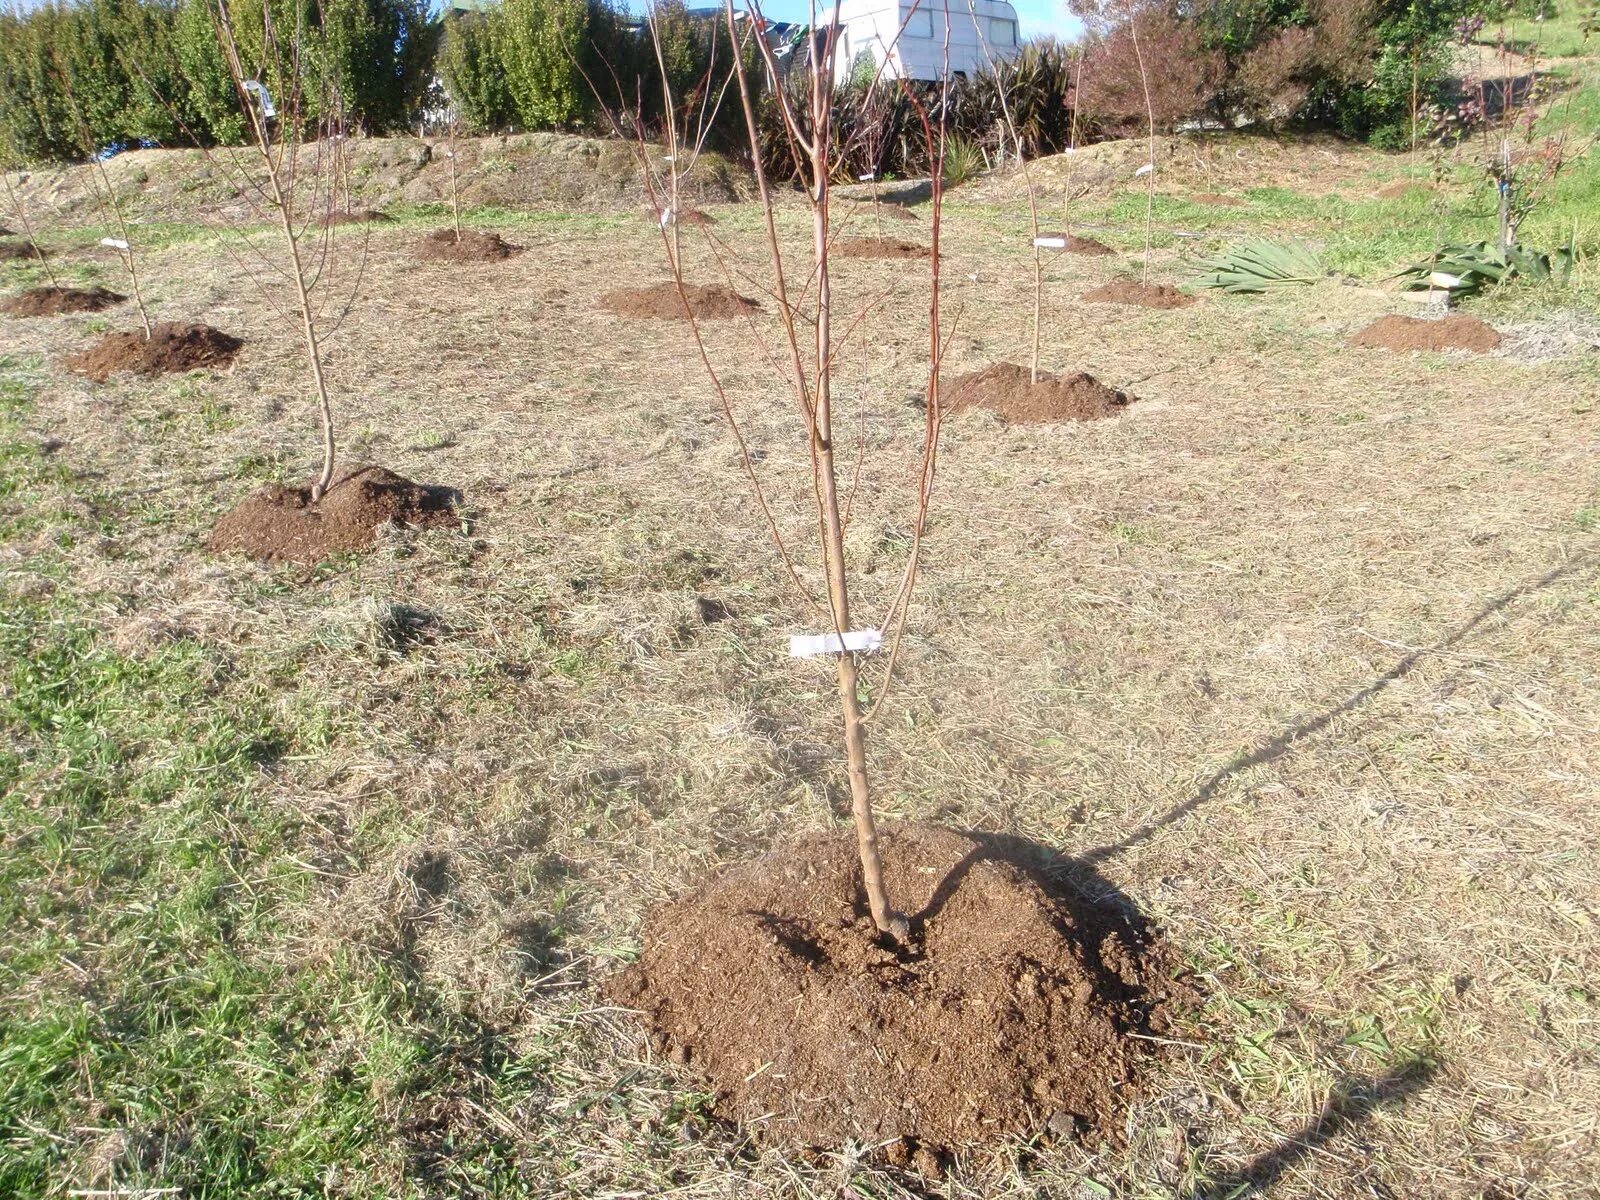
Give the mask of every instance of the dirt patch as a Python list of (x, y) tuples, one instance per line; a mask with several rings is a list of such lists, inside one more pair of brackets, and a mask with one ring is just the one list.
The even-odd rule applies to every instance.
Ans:
[(201, 368), (217, 368), (230, 365), (243, 344), (242, 340), (203, 324), (157, 322), (147, 340), (142, 330), (113, 333), (104, 337), (88, 349), (66, 359), (67, 369), (104, 383), (113, 373), (126, 372), (148, 375), (183, 372)]
[(1119, 414), (1137, 399), (1125, 392), (1107, 386), (1084, 372), (1062, 375), (1041, 372), (1036, 383), (1027, 368), (1012, 363), (1001, 363), (942, 382), (942, 402), (946, 412), (958, 412), (971, 407), (989, 408), (1009, 423), (1033, 424), (1099, 420)]
[(1202, 205), (1220, 207), (1242, 207), (1246, 202), (1241, 198), (1225, 194), (1213, 193), (1197, 193), (1190, 196), (1191, 202)]
[(871, 201), (856, 201), (857, 213), (854, 215), (874, 215), (904, 222), (915, 222), (922, 219), (909, 208), (902, 204), (883, 201), (874, 206)]
[(458, 239), (455, 229), (442, 229), (429, 232), (416, 246), (417, 257), (431, 261), (462, 262), (501, 262), (524, 252), (524, 247), (505, 242), (497, 233), (468, 230), (462, 231)]
[[(716, 224), (716, 219), (709, 214), (693, 208), (680, 209), (676, 214), (676, 221), (679, 225), (701, 227)], [(647, 210), (647, 214), (654, 223), (661, 224), (662, 213), (658, 210)]]
[(614, 290), (601, 297), (601, 308), (615, 315), (638, 318), (665, 319), (727, 319), (760, 310), (759, 304), (722, 285), (685, 285), (684, 290), (688, 303), (687, 309), (675, 283), (668, 282), (647, 288)]
[(0, 261), (15, 261), (27, 259), (36, 259), (41, 253), (45, 257), (49, 257), (51, 253), (47, 250), (37, 250), (33, 244), (25, 242), (5, 242), (0, 244)]
[(931, 252), (928, 247), (893, 238), (864, 237), (842, 239), (835, 245), (835, 253), (844, 258), (879, 259), (920, 259), (929, 257)]
[(390, 523), (421, 528), (446, 528), (459, 524), (451, 504), (456, 496), (450, 489), (417, 484), (379, 466), (360, 465), (339, 476), (317, 504), (310, 502), (310, 487), (292, 488), (269, 484), (217, 520), (206, 545), (213, 553), (240, 553), (269, 562), (316, 563), (335, 556), (372, 547), (380, 528)]
[(853, 833), (838, 831), (809, 835), (715, 878), (648, 917), (640, 958), (606, 983), (612, 1000), (643, 1011), (652, 1041), (664, 1055), (710, 1083), (717, 1112), (773, 1144), (811, 1146), (896, 1142), (890, 1158), (938, 1155), (959, 1145), (1040, 1131), (1118, 1141), (1127, 1105), (1144, 1093), (1153, 1044), (1129, 1035), (1164, 1029), (1175, 994), (1173, 957), (1125, 908), (1091, 905), (1048, 874), (1039, 848), (1017, 840), (968, 835), (924, 824), (882, 830), (886, 882), (898, 906), (912, 914), (912, 947), (900, 954), (883, 946), (866, 911)]
[(1041, 232), (1040, 238), (1061, 238), (1066, 242), (1062, 252), (1073, 254), (1096, 257), (1111, 256), (1117, 253), (1113, 248), (1091, 237), (1070, 234), (1060, 231)]
[(1161, 284), (1149, 284), (1127, 279), (1118, 279), (1098, 288), (1083, 293), (1081, 299), (1093, 303), (1111, 303), (1137, 306), (1154, 309), (1167, 310), (1184, 307), (1194, 303), (1194, 298), (1169, 285)]
[(329, 214), (322, 219), (323, 227), (335, 227), (356, 224), (366, 225), (391, 223), (394, 219), (382, 211), (368, 209), (357, 209)]
[(0, 302), (0, 312), (15, 317), (35, 317), (101, 311), (126, 300), (126, 296), (101, 287), (82, 289), (48, 286), (29, 289)]
[(1461, 350), (1481, 353), (1497, 349), (1501, 343), (1501, 335), (1491, 326), (1477, 318), (1460, 314), (1454, 314), (1443, 318), (1431, 320), (1401, 315), (1384, 316), (1355, 334), (1349, 343), (1355, 347), (1405, 351), (1426, 350), (1430, 351)]
[(1378, 188), (1375, 193), (1377, 197), (1385, 199), (1396, 199), (1404, 197), (1413, 191), (1420, 190), (1430, 190), (1426, 185), (1413, 180), (1406, 180), (1402, 179), (1391, 182)]

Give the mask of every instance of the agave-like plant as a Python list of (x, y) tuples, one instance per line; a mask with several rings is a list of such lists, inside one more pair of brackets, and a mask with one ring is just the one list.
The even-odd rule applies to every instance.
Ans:
[(1231, 293), (1262, 293), (1274, 288), (1314, 283), (1326, 277), (1327, 271), (1317, 255), (1306, 245), (1258, 240), (1241, 244), (1199, 264), (1203, 273), (1191, 281), (1192, 286), (1220, 290)]
[(1443, 246), (1426, 260), (1409, 265), (1395, 275), (1407, 290), (1444, 290), (1456, 296), (1473, 294), (1487, 287), (1519, 279), (1541, 281), (1554, 278), (1563, 283), (1569, 278), (1576, 256), (1571, 245), (1548, 253), (1517, 246), (1505, 250), (1487, 241)]

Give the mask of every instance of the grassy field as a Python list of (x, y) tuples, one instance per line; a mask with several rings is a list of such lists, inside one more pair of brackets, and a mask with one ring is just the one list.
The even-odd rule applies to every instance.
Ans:
[[(1600, 485), (1594, 264), (1567, 289), (1507, 290), (1476, 306), (1509, 336), (1504, 353), (1473, 358), (1353, 351), (1349, 333), (1409, 303), (1374, 285), (1433, 237), (1493, 227), (1467, 162), (1441, 191), (1372, 197), (1392, 177), (1432, 178), (1428, 158), (1291, 144), (1274, 174), (1263, 140), (1243, 138), (1164, 169), (1151, 276), (1181, 282), (1196, 256), (1243, 233), (1315, 238), (1341, 279), (1266, 299), (1208, 297), (1177, 313), (1087, 305), (1076, 297), (1129, 262), (1055, 258), (1046, 282), (1045, 367), (1087, 370), (1141, 397), (1118, 421), (1014, 428), (979, 413), (952, 420), (900, 686), (870, 748), (885, 813), (1019, 835), (1078, 859), (1165, 929), (1205, 994), (1119, 1146), (986, 1146), (938, 1184), (917, 1183), (848, 1152), (786, 1157), (716, 1124), (693, 1080), (662, 1065), (595, 983), (635, 952), (642, 913), (713, 869), (840, 818), (842, 792), (827, 668), (786, 658), (782, 639), (808, 619), (771, 554), (685, 331), (605, 316), (595, 302), (610, 287), (665, 278), (652, 224), (631, 215), (469, 214), (531, 249), (502, 266), (418, 264), (410, 245), (439, 210), (413, 209), (372, 233), (365, 299), (330, 350), (347, 454), (463, 491), (461, 530), (388, 536), (369, 557), (277, 570), (204, 553), (210, 522), (264, 480), (301, 481), (315, 465), (314, 409), (298, 383), (296, 343), (198, 226), (165, 225), (146, 259), (156, 316), (207, 321), (249, 340), (231, 373), (90, 385), (59, 366), (94, 330), (128, 327), (132, 313), (5, 322), (0, 386), (0, 1196), (1024, 1197), (1592, 1196), (1600, 1149)], [(898, 264), (856, 262), (841, 275), (847, 306), (894, 287), (841, 369), (840, 396), (877, 466), (852, 521), (850, 552), (875, 609), (906, 556), (927, 283)], [(954, 199), (948, 222), (953, 371), (1025, 356), (1032, 285), (1023, 210), (998, 187)], [(805, 539), (804, 450), (754, 335), (776, 336), (771, 316), (706, 328), (787, 532)], [(1144, 243), (1142, 192), (1120, 187), (1084, 199), (1076, 217), (1135, 260)], [(1547, 227), (1599, 239), (1593, 160), (1564, 175)], [(97, 231), (52, 231), (69, 276), (116, 285)], [(762, 257), (753, 207), (724, 206), (714, 229), (753, 271)], [(1237, 191), (1244, 208), (1199, 207), (1187, 191)], [(730, 619), (704, 624), (696, 598), (723, 601)], [(715, 275), (693, 241), (696, 279)], [(38, 275), (10, 265), (8, 290)]]

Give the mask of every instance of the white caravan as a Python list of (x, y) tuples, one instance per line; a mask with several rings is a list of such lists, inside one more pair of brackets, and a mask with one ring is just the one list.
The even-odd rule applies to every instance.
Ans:
[(870, 51), (876, 64), (886, 64), (884, 76), (937, 82), (945, 75), (946, 26), (948, 22), (948, 68), (949, 74), (970, 76), (980, 72), (991, 58), (996, 63), (1016, 55), (1020, 40), (1017, 12), (1007, 0), (843, 0), (836, 9), (820, 18), (821, 27), (837, 26), (839, 39), (835, 75), (842, 80), (861, 51)]

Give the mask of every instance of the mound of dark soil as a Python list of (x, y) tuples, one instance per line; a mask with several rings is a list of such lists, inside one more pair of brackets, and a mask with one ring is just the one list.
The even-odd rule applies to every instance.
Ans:
[[(699, 210), (691, 208), (678, 210), (675, 220), (678, 224), (686, 226), (707, 226), (716, 224), (716, 219), (711, 215)], [(659, 224), (661, 219), (660, 211), (649, 212), (651, 219)]]
[(893, 238), (862, 237), (840, 239), (835, 245), (834, 252), (844, 258), (877, 259), (920, 259), (929, 257), (931, 252), (928, 247)]
[(946, 412), (958, 412), (971, 407), (989, 408), (1007, 422), (1023, 424), (1098, 420), (1119, 414), (1138, 398), (1104, 384), (1083, 372), (1061, 376), (1040, 372), (1037, 382), (1032, 381), (1028, 368), (1009, 363), (1001, 363), (942, 382), (942, 403)]
[(524, 252), (524, 247), (505, 242), (497, 233), (463, 230), (458, 239), (454, 228), (431, 231), (418, 244), (416, 250), (418, 257), (431, 261), (462, 262), (501, 262)]
[[(14, 261), (30, 259), (36, 259), (41, 252), (30, 242), (0, 242), (0, 261), (10, 260)], [(43, 255), (49, 258), (50, 252), (44, 249)]]
[(147, 339), (142, 330), (108, 334), (88, 349), (65, 360), (68, 369), (87, 376), (97, 382), (105, 382), (113, 373), (128, 372), (149, 375), (183, 372), (200, 368), (215, 368), (230, 365), (243, 344), (242, 340), (205, 325), (158, 322), (153, 327), (151, 337)]
[(459, 523), (451, 505), (456, 495), (450, 489), (417, 484), (379, 466), (362, 465), (338, 476), (319, 502), (311, 503), (309, 486), (294, 489), (269, 484), (217, 520), (206, 545), (214, 553), (242, 553), (265, 561), (313, 564), (335, 556), (373, 546), (379, 529), (390, 522), (420, 528), (447, 528)]
[(1198, 193), (1190, 196), (1190, 200), (1194, 203), (1208, 206), (1231, 207), (1239, 207), (1244, 205), (1245, 201), (1241, 198), (1225, 194), (1207, 193)]
[(14, 317), (30, 317), (101, 311), (125, 300), (125, 296), (101, 287), (82, 289), (47, 286), (29, 289), (0, 302), (0, 311)]
[(1047, 236), (1058, 236), (1066, 238), (1065, 252), (1086, 256), (1111, 256), (1117, 254), (1114, 249), (1094, 238), (1085, 236), (1056, 233)]
[(851, 1139), (934, 1155), (955, 1146), (1048, 1129), (1118, 1141), (1126, 1107), (1143, 1093), (1152, 1044), (1129, 1036), (1166, 1027), (1168, 1005), (1183, 998), (1171, 954), (1120, 908), (1094, 906), (1049, 877), (1037, 846), (922, 825), (882, 829), (886, 883), (897, 906), (912, 915), (911, 947), (886, 949), (867, 914), (853, 832), (810, 835), (716, 877), (648, 917), (640, 957), (606, 983), (611, 999), (642, 1011), (655, 1047), (711, 1086), (716, 1112), (776, 1145), (837, 1146)]
[(1083, 293), (1081, 299), (1093, 303), (1113, 303), (1165, 310), (1184, 307), (1194, 303), (1194, 298), (1169, 285), (1161, 284), (1147, 284), (1128, 279), (1118, 279), (1098, 288)]
[(602, 309), (619, 316), (658, 319), (689, 319), (690, 315), (697, 319), (727, 319), (760, 310), (759, 304), (722, 285), (684, 285), (688, 303), (687, 310), (676, 284), (669, 282), (647, 288), (614, 290), (601, 297)]
[(392, 222), (393, 218), (381, 211), (368, 209), (356, 209), (327, 214), (322, 221), (323, 227), (333, 227), (354, 224), (376, 224)]
[(1429, 350), (1460, 350), (1476, 352), (1492, 351), (1500, 346), (1502, 337), (1494, 328), (1477, 318), (1454, 313), (1441, 319), (1424, 319), (1401, 315), (1388, 315), (1377, 320), (1353, 336), (1350, 344), (1357, 347), (1402, 351)]

